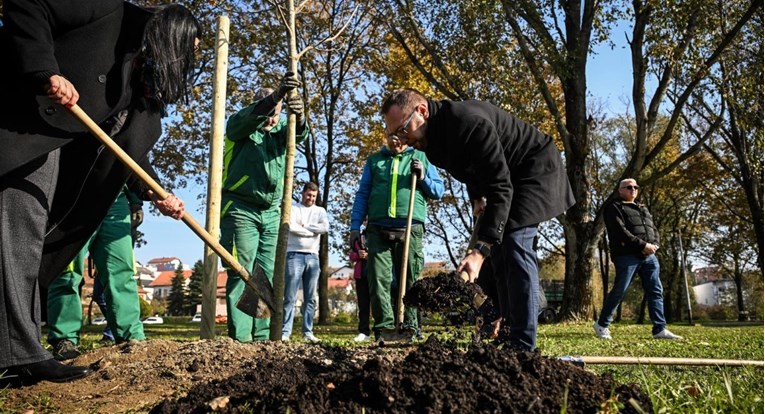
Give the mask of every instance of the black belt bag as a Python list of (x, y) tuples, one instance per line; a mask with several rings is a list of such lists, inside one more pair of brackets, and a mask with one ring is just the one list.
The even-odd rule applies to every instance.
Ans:
[(379, 232), (382, 239), (389, 242), (403, 242), (405, 238), (406, 228), (380, 228)]

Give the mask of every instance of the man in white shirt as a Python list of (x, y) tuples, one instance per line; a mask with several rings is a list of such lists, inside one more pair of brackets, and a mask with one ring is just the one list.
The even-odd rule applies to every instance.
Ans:
[(318, 185), (312, 182), (307, 182), (303, 188), (301, 202), (292, 204), (290, 219), (290, 231), (288, 241), (283, 314), (282, 340), (289, 340), (292, 330), (296, 297), (298, 286), (302, 280), (303, 294), (303, 303), (301, 307), (301, 312), (303, 316), (302, 331), (304, 342), (319, 342), (318, 338), (313, 334), (313, 323), (315, 307), (314, 297), (320, 272), (319, 259), (318, 255), (321, 235), (327, 233), (329, 228), (327, 214), (325, 209), (315, 204), (318, 193)]

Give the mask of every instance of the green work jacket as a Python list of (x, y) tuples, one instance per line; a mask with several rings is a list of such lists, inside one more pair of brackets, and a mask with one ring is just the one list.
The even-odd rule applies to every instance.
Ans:
[[(227, 124), (224, 152), (223, 188), (223, 215), (233, 201), (243, 202), (261, 210), (279, 206), (283, 192), (283, 180), (285, 169), (287, 126), (287, 119), (281, 119), (269, 132), (263, 129), (269, 117), (275, 114), (275, 101), (269, 96), (241, 110), (230, 118)], [(309, 129), (304, 123), (297, 126), (296, 143), (303, 141), (308, 135)]]

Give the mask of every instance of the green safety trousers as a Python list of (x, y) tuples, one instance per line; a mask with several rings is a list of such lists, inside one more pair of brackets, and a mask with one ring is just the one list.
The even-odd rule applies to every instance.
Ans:
[(96, 275), (104, 289), (104, 297), (107, 304), (107, 311), (105, 316), (117, 343), (133, 340), (145, 340), (143, 326), (140, 319), (140, 308), (134, 263), (134, 255), (131, 236), (131, 225), (129, 204), (125, 193), (121, 192), (109, 210), (104, 220), (66, 270), (49, 285), (47, 306), (49, 331), (48, 342), (52, 343), (58, 340), (65, 339), (77, 344), (83, 320), (83, 311), (80, 296), (80, 285), (83, 279), (85, 257), (89, 251), (95, 263)]
[[(260, 211), (238, 200), (231, 200), (224, 203), (225, 207), (221, 219), (221, 245), (228, 250), (247, 271), (251, 272), (255, 263), (262, 268), (269, 281), (272, 281), (280, 218), (280, 211), (279, 206)], [(227, 269), (228, 277), (226, 285), (227, 323), (229, 337), (241, 342), (264, 341), (269, 339), (269, 332), (270, 318), (254, 318), (237, 309), (236, 304), (247, 286), (235, 270)]]
[[(368, 250), (367, 271), (371, 307), (375, 330), (390, 329), (396, 328), (395, 323), (398, 304), (398, 290), (391, 292), (393, 277), (401, 272), (404, 246), (403, 242), (385, 240), (380, 233), (380, 227), (376, 225), (369, 225), (367, 229), (367, 246)], [(419, 277), (424, 264), (424, 259), (422, 241), (424, 229), (422, 225), (412, 225), (407, 266), (407, 274), (406, 289), (408, 290)], [(403, 324), (400, 328), (414, 330), (418, 329), (417, 308), (405, 307)]]

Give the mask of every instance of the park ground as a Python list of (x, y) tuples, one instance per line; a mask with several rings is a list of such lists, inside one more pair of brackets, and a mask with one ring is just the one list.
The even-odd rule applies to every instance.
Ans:
[[(82, 346), (85, 351), (74, 363), (93, 366), (96, 372), (83, 380), (65, 384), (41, 383), (30, 387), (0, 390), (0, 413), (72, 413), (173, 412), (194, 411), (174, 403), (178, 401), (203, 398), (203, 407), (221, 406), (224, 411), (232, 408), (230, 383), (259, 380), (246, 376), (254, 372), (267, 372), (297, 365), (324, 372), (334, 363), (339, 371), (349, 358), (358, 366), (371, 369), (366, 361), (373, 359), (395, 366), (424, 345), (421, 341), (413, 346), (382, 348), (373, 344), (355, 344), (351, 340), (356, 333), (353, 324), (335, 324), (316, 327), (315, 332), (323, 341), (318, 345), (303, 344), (295, 333), (290, 343), (240, 344), (225, 338), (223, 325), (217, 326), (220, 337), (211, 341), (199, 341), (199, 325), (187, 322), (189, 318), (167, 318), (164, 325), (146, 326), (148, 340), (141, 343), (102, 347), (99, 343), (101, 326), (86, 326)], [(602, 341), (595, 338), (590, 323), (541, 325), (538, 337), (539, 352), (546, 357), (586, 355), (591, 356), (664, 357), (763, 360), (763, 326), (705, 326), (671, 325), (672, 331), (685, 337), (683, 341), (663, 341), (650, 339), (650, 326), (623, 322), (613, 326), (614, 341)], [(763, 412), (763, 370), (759, 367), (696, 367), (629, 365), (589, 365), (586, 369), (617, 384), (629, 384), (649, 398), (654, 412)], [(425, 338), (432, 336), (456, 349), (448, 357), (459, 359), (460, 352), (469, 348), (471, 330), (467, 327), (459, 329), (444, 326), (435, 318), (425, 325)], [(236, 412), (261, 412), (263, 405), (257, 405), (269, 399), (293, 398), (297, 396), (280, 396), (277, 389), (253, 402), (247, 402)], [(597, 403), (601, 412), (631, 411), (630, 405), (601, 401)], [(574, 401), (561, 401), (562, 412), (578, 412)], [(465, 412), (477, 411), (463, 406)], [(566, 392), (568, 396), (569, 385), (564, 383)], [(296, 373), (288, 369), (284, 375)], [(294, 379), (282, 378), (286, 383)], [(560, 382), (559, 375), (552, 380)]]

